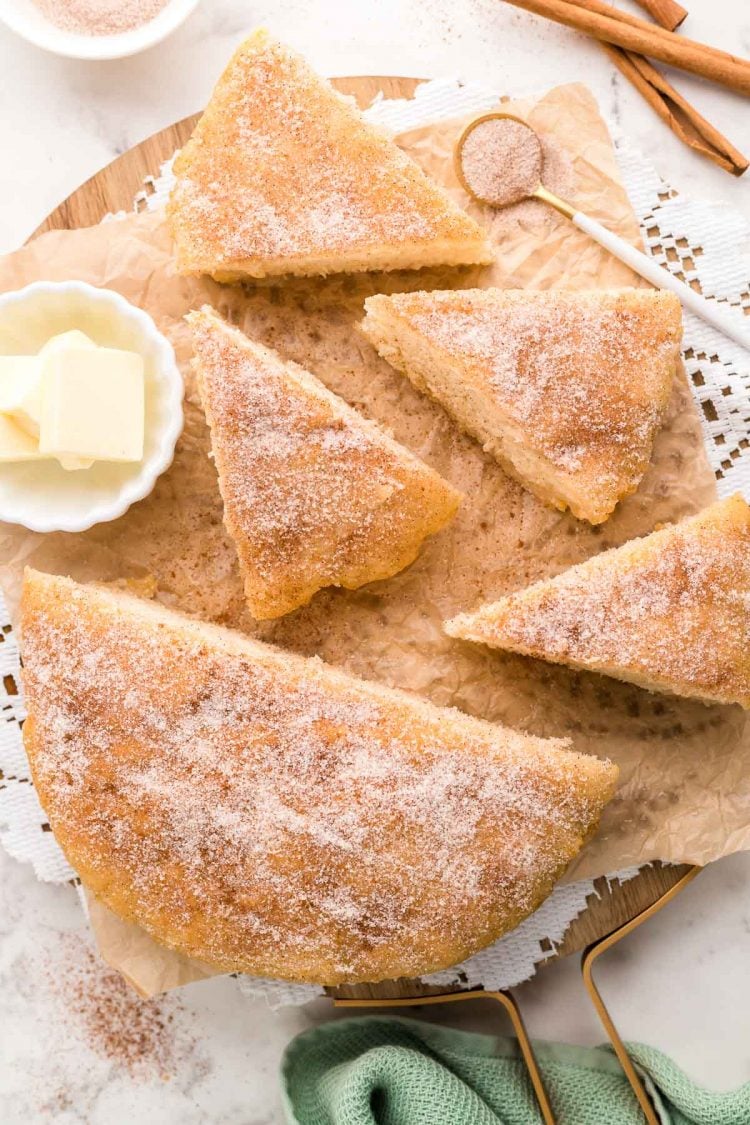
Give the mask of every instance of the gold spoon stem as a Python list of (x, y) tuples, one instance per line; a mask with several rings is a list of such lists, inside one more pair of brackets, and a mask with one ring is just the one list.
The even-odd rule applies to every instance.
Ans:
[(557, 196), (546, 188), (540, 183), (533, 193), (534, 198), (541, 200), (554, 208), (559, 212), (571, 220), (575, 213), (575, 208), (568, 203)]

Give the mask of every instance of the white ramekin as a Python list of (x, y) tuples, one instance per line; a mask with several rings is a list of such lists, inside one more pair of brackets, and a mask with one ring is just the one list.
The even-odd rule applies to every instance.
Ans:
[(114, 35), (86, 35), (63, 31), (45, 18), (32, 0), (0, 0), (0, 20), (19, 35), (40, 48), (65, 57), (89, 60), (100, 60), (120, 58), (136, 54), (158, 43), (179, 27), (195, 9), (201, 0), (172, 0), (149, 22), (131, 30)]
[(38, 532), (65, 531), (76, 532), (121, 516), (132, 504), (150, 494), (158, 477), (172, 462), (175, 446), (183, 427), (183, 383), (171, 344), (157, 329), (151, 317), (113, 291), (76, 281), (34, 283), (20, 290), (0, 295), (0, 354), (35, 354), (49, 337), (77, 327), (100, 345), (136, 351), (144, 360), (145, 394), (145, 437), (143, 461), (136, 463), (95, 462), (88, 470), (65, 471), (54, 459), (0, 464), (0, 521), (20, 524)]

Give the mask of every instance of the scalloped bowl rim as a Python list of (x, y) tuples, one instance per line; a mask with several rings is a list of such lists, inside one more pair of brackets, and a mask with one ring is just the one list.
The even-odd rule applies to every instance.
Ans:
[(81, 281), (44, 282), (32, 282), (21, 289), (0, 294), (0, 311), (14, 304), (21, 304), (37, 295), (59, 292), (73, 292), (94, 303), (113, 305), (121, 318), (135, 323), (143, 334), (156, 346), (158, 378), (167, 388), (165, 419), (160, 429), (158, 446), (149, 459), (143, 461), (139, 474), (123, 484), (111, 501), (98, 503), (84, 516), (65, 518), (64, 515), (46, 520), (10, 510), (0, 502), (0, 521), (21, 525), (35, 532), (46, 533), (55, 531), (78, 532), (87, 530), (99, 523), (109, 522), (122, 516), (133, 504), (149, 495), (159, 476), (172, 464), (176, 444), (184, 425), (183, 403), (184, 385), (172, 344), (159, 330), (149, 314), (129, 302), (116, 291), (97, 287)]

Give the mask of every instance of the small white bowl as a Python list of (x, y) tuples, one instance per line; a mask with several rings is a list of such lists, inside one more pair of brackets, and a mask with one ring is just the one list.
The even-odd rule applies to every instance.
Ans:
[(120, 58), (136, 54), (158, 43), (179, 27), (196, 8), (201, 0), (171, 0), (152, 20), (131, 30), (113, 35), (92, 35), (73, 33), (62, 30), (46, 18), (32, 0), (0, 0), (0, 20), (19, 35), (40, 48), (65, 57), (89, 60), (100, 60)]
[(36, 354), (48, 338), (77, 327), (99, 345), (135, 351), (143, 357), (145, 386), (145, 435), (143, 460), (137, 463), (95, 462), (90, 469), (67, 471), (54, 459), (0, 464), (0, 520), (41, 532), (86, 530), (95, 524), (113, 520), (151, 492), (159, 475), (171, 465), (177, 440), (183, 429), (183, 383), (170, 342), (158, 331), (151, 317), (115, 292), (76, 281), (62, 282), (39, 282), (0, 296), (0, 354)]

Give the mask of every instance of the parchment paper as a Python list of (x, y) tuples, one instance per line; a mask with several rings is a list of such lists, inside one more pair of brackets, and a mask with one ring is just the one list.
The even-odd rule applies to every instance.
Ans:
[[(293, 281), (243, 290), (175, 276), (169, 237), (160, 215), (141, 215), (82, 231), (49, 233), (0, 262), (0, 290), (15, 289), (33, 280), (77, 278), (116, 290), (150, 313), (175, 346), (187, 384), (186, 426), (174, 464), (151, 495), (119, 520), (82, 534), (41, 535), (0, 524), (0, 576), (12, 607), (25, 563), (81, 578), (156, 578), (159, 598), (184, 610), (246, 630), (269, 641), (340, 664), (356, 674), (422, 693), (431, 699), (539, 735), (570, 735), (579, 750), (615, 759), (621, 769), (621, 790), (604, 814), (601, 831), (568, 872), (568, 878), (593, 877), (656, 858), (702, 863), (750, 845), (750, 743), (744, 713), (737, 707), (713, 707), (651, 694), (619, 682), (449, 640), (440, 629), (444, 619), (653, 529), (660, 522), (686, 517), (715, 499), (715, 482), (705, 456), (696, 408), (682, 374), (676, 380), (667, 424), (657, 440), (652, 465), (639, 490), (599, 529), (549, 510), (512, 480), (471, 440), (461, 436), (446, 415), (380, 359), (355, 330), (365, 296), (378, 291), (488, 284), (537, 288), (638, 285), (639, 279), (553, 211), (522, 205), (513, 220), (467, 203), (452, 171), (452, 145), (462, 123), (453, 121), (409, 134), (399, 141), (478, 218), (491, 226), (498, 260), (493, 270), (453, 270)], [(190, 342), (182, 315), (207, 300), (255, 337), (306, 366), (345, 399), (382, 424), (466, 494), (454, 525), (427, 543), (417, 561), (397, 577), (353, 592), (323, 591), (310, 605), (279, 621), (257, 626), (246, 613), (233, 545), (223, 530), (221, 505), (205, 427), (189, 368)], [(567, 154), (574, 203), (634, 243), (638, 241), (637, 223), (622, 187), (607, 130), (585, 86), (557, 87), (539, 101), (508, 103)], [(207, 974), (153, 945), (145, 935), (96, 907), (92, 916), (104, 955), (146, 993)]]

